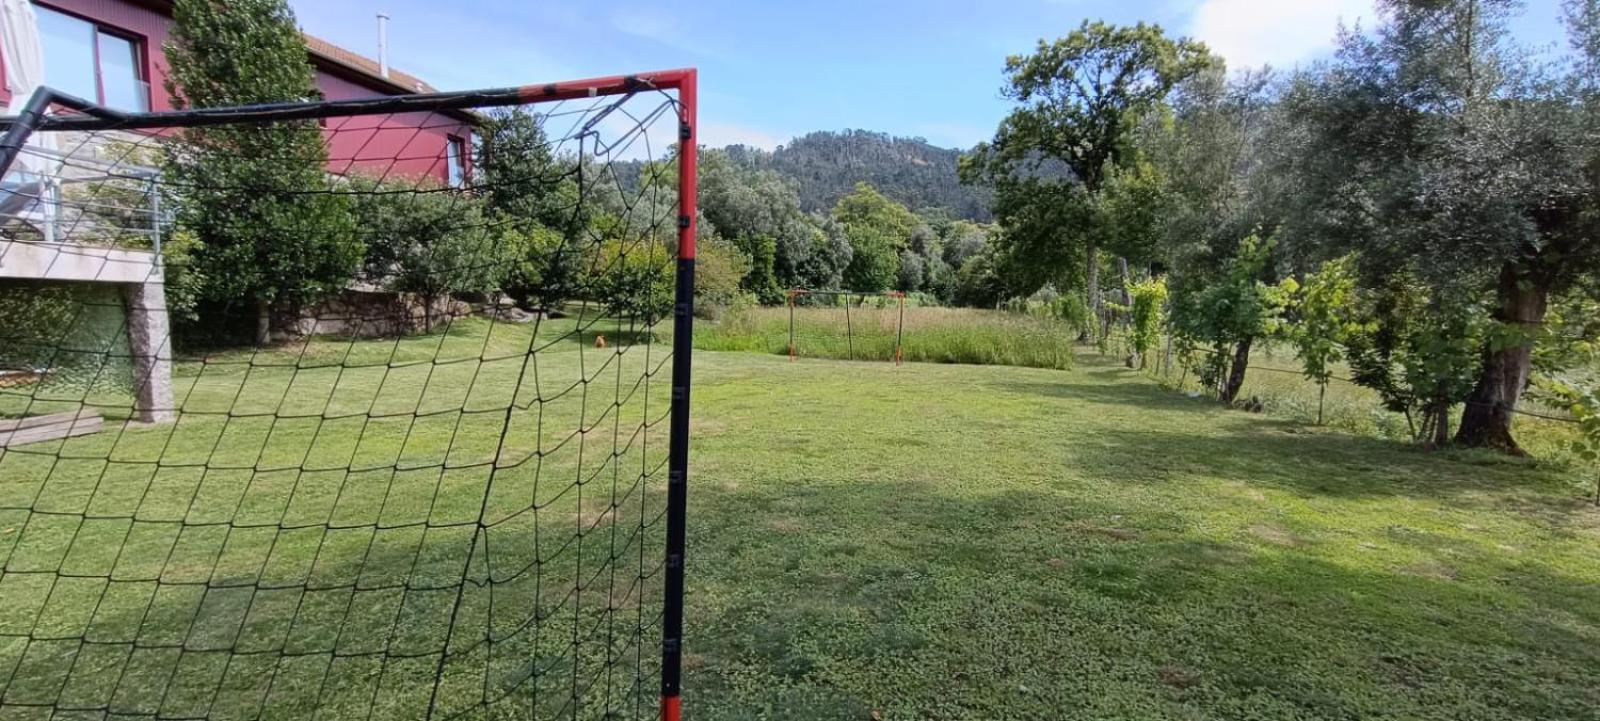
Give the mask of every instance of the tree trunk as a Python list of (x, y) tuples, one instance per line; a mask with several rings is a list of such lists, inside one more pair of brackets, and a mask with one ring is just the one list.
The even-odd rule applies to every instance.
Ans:
[(1545, 317), (1549, 290), (1546, 284), (1521, 272), (1515, 265), (1507, 263), (1502, 269), (1499, 283), (1496, 319), (1522, 335), (1514, 345), (1500, 348), (1490, 343), (1484, 348), (1482, 369), (1476, 386), (1466, 401), (1456, 442), (1463, 447), (1492, 449), (1515, 455), (1526, 455), (1512, 435), (1513, 416), (1529, 378), (1535, 333)]
[(1439, 450), (1449, 445), (1450, 439), (1449, 431), (1450, 427), (1450, 403), (1446, 401), (1438, 401), (1431, 412), (1433, 435), (1427, 444), (1430, 450)]
[(257, 299), (256, 305), (257, 314), (256, 318), (255, 345), (262, 348), (270, 343), (271, 316), (271, 305), (266, 299)]
[(1248, 367), (1253, 338), (1247, 338), (1236, 345), (1234, 356), (1227, 381), (1224, 387), (1221, 399), (1223, 403), (1231, 406), (1235, 401), (1243, 385)]
[[(1100, 325), (1101, 320), (1101, 309), (1102, 303), (1100, 289), (1098, 247), (1092, 243), (1087, 246), (1086, 259), (1086, 271), (1087, 301), (1092, 321), (1092, 327)], [(1094, 331), (1086, 330), (1079, 340), (1084, 341), (1095, 340), (1090, 336)]]

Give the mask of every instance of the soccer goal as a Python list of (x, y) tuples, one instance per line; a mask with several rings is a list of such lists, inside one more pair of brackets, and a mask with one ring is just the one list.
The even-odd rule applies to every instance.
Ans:
[(788, 292), (788, 353), (792, 362), (803, 355), (850, 360), (886, 360), (900, 366), (903, 362), (906, 296), (903, 292), (862, 292), (843, 290), (814, 290), (795, 288)]
[[(0, 300), (0, 375), (0, 715), (32, 718), (641, 719), (679, 718), (696, 214), (696, 71), (677, 70), (500, 89), (129, 114), (41, 88), (19, 116), (0, 119)], [(128, 368), (120, 391), (87, 390), (72, 366)]]

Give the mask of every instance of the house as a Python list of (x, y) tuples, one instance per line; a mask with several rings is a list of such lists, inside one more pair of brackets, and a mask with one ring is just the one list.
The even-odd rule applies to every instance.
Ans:
[[(163, 50), (172, 22), (173, 0), (31, 0), (38, 24), (44, 62), (44, 85), (121, 110), (142, 112), (173, 110), (166, 84), (169, 70)], [(450, 185), (462, 185), (470, 175), (471, 117), (465, 114), (413, 113), (381, 117), (326, 120), (331, 172), (340, 173), (365, 166), (387, 175), (426, 176)], [(436, 91), (421, 79), (308, 34), (305, 42), (319, 90), (329, 99), (346, 99)], [(6, 76), (4, 53), (0, 53), (0, 107), (11, 103), (14, 95), (31, 93), (31, 88), (14, 88)]]
[[(0, 215), (36, 223), (41, 237), (0, 236), (0, 279), (98, 285), (118, 288), (122, 292), (134, 386), (136, 419), (147, 422), (166, 422), (176, 418), (172, 387), (172, 356), (159, 247), (158, 205), (149, 208), (152, 250), (83, 242), (82, 233), (59, 239), (53, 232), (69, 209), (61, 199), (62, 184), (86, 181), (68, 174), (87, 174), (97, 182), (139, 182), (129, 163), (119, 161), (114, 172), (95, 168), (97, 147), (67, 162), (45, 160), (47, 170), (14, 168), (0, 180)], [(0, 0), (0, 109), (17, 109), (41, 84), (119, 110), (134, 112), (173, 110), (166, 88), (169, 67), (163, 51), (172, 25), (173, 0)], [(330, 173), (369, 172), (387, 177), (431, 178), (441, 184), (464, 185), (470, 176), (471, 115), (464, 112), (423, 112), (324, 120)], [(317, 87), (326, 98), (338, 100), (429, 92), (435, 89), (415, 77), (307, 34), (305, 40)], [(60, 437), (99, 427), (76, 414), (20, 434), (0, 428), (0, 439)], [(53, 141), (40, 137), (36, 159), (57, 150)], [(68, 221), (67, 227), (94, 226)]]

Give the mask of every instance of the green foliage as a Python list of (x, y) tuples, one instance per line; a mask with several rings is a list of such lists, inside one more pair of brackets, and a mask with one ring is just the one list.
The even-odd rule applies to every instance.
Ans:
[[(177, 226), (194, 234), (200, 245), (192, 253), (192, 265), (204, 284), (199, 293), (205, 300), (227, 303), (249, 298), (264, 308), (304, 302), (344, 286), (363, 257), (364, 249), (355, 232), (344, 198), (324, 191), (326, 158), (321, 129), (311, 120), (251, 125), (229, 125), (183, 130), (168, 148), (166, 179), (177, 194)], [(202, 108), (300, 100), (318, 96), (303, 40), (285, 0), (245, 0), (223, 3), (206, 0), (179, 0), (174, 7), (174, 22), (165, 53), (171, 68), (167, 83), (176, 108)]]
[(1241, 242), (1235, 255), (1225, 263), (1220, 277), (1211, 284), (1198, 287), (1187, 285), (1175, 289), (1173, 308), (1173, 324), (1175, 333), (1193, 347), (1210, 350), (1200, 370), (1208, 388), (1220, 389), (1227, 366), (1237, 346), (1272, 336), (1281, 327), (1286, 293), (1284, 288), (1263, 282), (1276, 241), (1251, 235)]
[(771, 152), (745, 146), (731, 146), (724, 151), (732, 163), (759, 172), (771, 171), (780, 175), (794, 185), (801, 210), (809, 213), (828, 211), (860, 181), (870, 184), (891, 198), (915, 210), (944, 209), (954, 217), (983, 222), (990, 220), (990, 194), (987, 188), (962, 185), (957, 169), (961, 151), (935, 146), (920, 138), (906, 138), (862, 130), (846, 130), (838, 132), (814, 132), (798, 137)]
[(610, 218), (597, 219), (597, 227), (606, 239), (601, 245), (584, 285), (586, 299), (601, 303), (607, 314), (639, 322), (647, 327), (670, 315), (673, 302), (673, 260), (661, 246), (633, 239), (620, 222)]
[(1378, 392), (1387, 409), (1404, 414), (1409, 421), (1424, 413), (1423, 425), (1412, 427), (1416, 440), (1429, 440), (1428, 426), (1442, 421), (1441, 415), (1466, 398), (1475, 385), (1484, 346), (1493, 327), (1484, 304), (1468, 296), (1435, 291), (1413, 277), (1398, 273), (1383, 287), (1367, 291), (1358, 308), (1356, 329), (1346, 339), (1347, 356), (1355, 383)]
[(486, 227), (482, 203), (474, 196), (420, 179), (379, 180), (356, 173), (342, 180), (367, 247), (363, 273), (368, 281), (395, 292), (416, 293), (430, 300), (453, 293), (495, 291), (511, 271), (504, 249), (505, 236)]
[(186, 229), (180, 229), (163, 238), (161, 249), (165, 297), (169, 314), (176, 320), (190, 322), (198, 320), (197, 307), (207, 287), (207, 281), (202, 271), (195, 263), (195, 255), (203, 250), (203, 245), (194, 232)]
[[(1594, 383), (1591, 377), (1586, 382), (1571, 378), (1548, 377), (1539, 380), (1539, 389), (1569, 411), (1576, 420), (1579, 433), (1569, 444), (1571, 453), (1600, 472), (1600, 384)], [(1600, 478), (1597, 478), (1595, 504), (1600, 506)]]
[(993, 247), (987, 247), (967, 260), (956, 274), (955, 288), (953, 294), (953, 301), (960, 305), (972, 307), (992, 308), (999, 304), (1009, 294), (996, 259), (996, 253)]
[(501, 240), (506, 272), (500, 281), (500, 289), (523, 307), (543, 309), (558, 308), (570, 299), (580, 286), (585, 260), (583, 249), (579, 247), (581, 241), (568, 237), (559, 231), (539, 224), (534, 224), (524, 229), (509, 226), (502, 231)]
[(1333, 365), (1343, 359), (1342, 348), (1351, 336), (1366, 330), (1355, 317), (1358, 279), (1355, 268), (1355, 257), (1348, 256), (1321, 264), (1317, 272), (1308, 274), (1303, 285), (1286, 278), (1284, 288), (1288, 292), (1289, 312), (1292, 318), (1286, 333), (1303, 365), (1305, 377), (1325, 386), (1333, 374)]
[(755, 295), (759, 302), (770, 305), (781, 303), (786, 296), (785, 290), (780, 283), (775, 266), (777, 254), (777, 240), (769, 235), (736, 235), (733, 245), (747, 260), (748, 271), (740, 285), (742, 289)]
[(765, 304), (782, 303), (787, 287), (829, 287), (843, 267), (812, 218), (803, 212), (794, 182), (772, 170), (756, 169), (732, 162), (725, 151), (708, 150), (701, 157), (699, 187), (699, 206), (708, 230), (731, 241), (749, 260), (749, 274), (742, 285)]
[(0, 406), (0, 416), (20, 416), (54, 412), (50, 401), (66, 401), (70, 405), (62, 410), (76, 409), (81, 402), (102, 403), (115, 407), (128, 404), (132, 378), (126, 314), (121, 290), (114, 284), (87, 284), (5, 279), (0, 281), (0, 326), (0, 370), (41, 371), (44, 376), (20, 394), (14, 389), (0, 389), (0, 397), (9, 396), (13, 402)]
[(1166, 325), (1166, 317), (1169, 294), (1165, 279), (1160, 276), (1129, 284), (1128, 289), (1133, 303), (1129, 312), (1129, 346), (1139, 360), (1141, 369), (1146, 364), (1148, 354), (1160, 341)]
[(524, 231), (531, 232), (534, 225), (568, 231), (581, 226), (588, 219), (580, 216), (575, 163), (554, 158), (539, 117), (521, 107), (492, 109), (475, 131), (474, 183), (488, 212), (508, 219)]
[(844, 285), (852, 290), (867, 291), (881, 291), (893, 288), (900, 273), (900, 251), (908, 246), (912, 235), (919, 224), (918, 218), (903, 206), (889, 199), (865, 183), (859, 183), (853, 192), (841, 198), (833, 210), (833, 216), (843, 227), (852, 249), (851, 261), (844, 272)]
[(714, 319), (730, 308), (739, 304), (742, 297), (742, 284), (750, 271), (751, 261), (736, 246), (715, 235), (698, 239), (695, 276), (696, 314), (700, 317)]
[(1055, 42), (1041, 41), (1032, 55), (1008, 57), (1004, 93), (1018, 105), (998, 127), (994, 139), (963, 160), (963, 177), (967, 182), (993, 184), (996, 194), (996, 213), (1014, 250), (1007, 256), (1020, 265), (1033, 267), (1025, 285), (1035, 289), (1046, 282), (1086, 289), (1091, 306), (1099, 307), (1099, 250), (1106, 247), (1124, 255), (1149, 253), (1161, 216), (1149, 202), (1162, 192), (1160, 178), (1151, 165), (1136, 163), (1135, 132), (1146, 119), (1160, 110), (1175, 86), (1216, 63), (1202, 43), (1167, 37), (1160, 27), (1141, 23), (1127, 28), (1087, 20), (1081, 27)]

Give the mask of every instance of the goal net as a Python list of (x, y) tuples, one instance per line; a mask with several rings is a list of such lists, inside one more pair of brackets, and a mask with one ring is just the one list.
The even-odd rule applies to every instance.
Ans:
[(684, 70), (492, 90), (137, 114), (120, 113), (42, 89), (23, 113), (0, 126), (0, 617), (0, 715), (8, 718), (673, 719), (678, 716), (695, 216), (695, 72)]
[(787, 296), (788, 326), (787, 348), (791, 361), (806, 356), (832, 359), (889, 361), (899, 365), (904, 359), (905, 313), (906, 295), (900, 292), (861, 292), (841, 290), (792, 289)]

